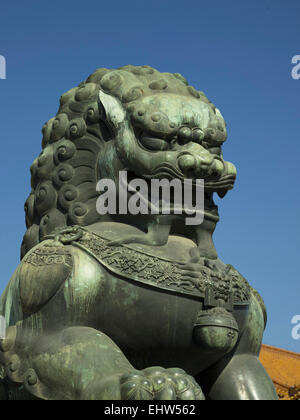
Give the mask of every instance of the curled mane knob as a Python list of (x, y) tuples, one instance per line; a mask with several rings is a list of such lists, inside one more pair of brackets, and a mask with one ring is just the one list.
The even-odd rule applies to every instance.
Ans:
[(134, 87), (132, 88), (122, 96), (122, 101), (125, 102), (130, 102), (138, 99), (142, 97), (143, 94), (143, 90), (139, 87)]
[(64, 137), (69, 122), (68, 117), (66, 114), (59, 114), (54, 120), (52, 124), (52, 129), (51, 136), (50, 138), (51, 142), (55, 142), (59, 140), (63, 137)]
[(94, 104), (88, 108), (86, 115), (87, 122), (91, 123), (95, 123), (99, 122), (100, 118), (100, 115), (98, 105), (96, 102), (95, 104)]
[(87, 82), (91, 82), (93, 83), (100, 84), (101, 80), (102, 80), (103, 76), (109, 72), (110, 72), (110, 70), (106, 68), (99, 68), (92, 74), (88, 77)]
[(34, 215), (34, 209), (35, 199), (34, 194), (30, 194), (24, 206), (25, 215), (26, 219), (26, 225), (28, 229), (31, 225), (33, 221)]
[(42, 216), (46, 213), (46, 212), (52, 208), (56, 207), (57, 195), (57, 194), (51, 183), (52, 182), (43, 182), (38, 188), (36, 192), (35, 202), (37, 211), (41, 217)]
[(29, 250), (35, 246), (39, 243), (39, 226), (35, 224), (33, 224), (27, 231), (24, 236), (21, 248), (21, 258), (23, 258)]
[(53, 181), (56, 185), (60, 187), (61, 186), (72, 179), (75, 173), (75, 172), (74, 168), (70, 165), (66, 164), (61, 164), (57, 167), (56, 172), (53, 177)]
[(120, 69), (128, 71), (138, 76), (145, 76), (153, 74), (156, 71), (151, 67), (146, 65), (142, 66), (139, 66), (127, 65), (120, 68)]
[(28, 370), (25, 375), (25, 382), (26, 386), (30, 386), (28, 387), (35, 386), (38, 382), (38, 378), (36, 373), (34, 369), (28, 369)]
[(156, 71), (153, 68), (147, 65), (143, 65), (142, 68), (142, 73), (146, 75), (149, 75), (154, 73)]
[(76, 148), (74, 144), (70, 141), (66, 140), (61, 141), (63, 142), (58, 143), (58, 145), (54, 153), (54, 160), (56, 164), (60, 164), (59, 163), (67, 160), (72, 158), (76, 152)]
[(69, 137), (72, 139), (75, 139), (84, 136), (86, 132), (86, 125), (83, 119), (78, 118), (71, 121), (70, 122), (68, 132)]
[(46, 147), (37, 159), (36, 162), (36, 176), (39, 180), (39, 181), (48, 179), (49, 180), (53, 166), (53, 149), (51, 145)]
[(21, 362), (19, 358), (15, 353), (11, 358), (8, 364), (9, 373), (12, 374), (16, 373), (20, 367), (21, 366)]
[(74, 224), (80, 224), (82, 223), (82, 219), (88, 214), (88, 206), (85, 204), (80, 202), (76, 202), (72, 204), (69, 209), (69, 220)]
[(46, 236), (50, 235), (53, 231), (57, 230), (57, 229), (65, 227), (66, 223), (66, 218), (64, 214), (60, 211), (57, 209), (52, 209), (41, 219), (40, 226), (40, 238), (42, 239)]
[(192, 86), (188, 86), (188, 90), (191, 95), (198, 99), (200, 98), (200, 93)]
[(99, 89), (99, 87), (94, 83), (86, 83), (81, 86), (78, 89), (75, 95), (75, 100), (80, 101), (86, 101), (91, 100), (91, 98), (97, 97)]
[(174, 77), (175, 77), (179, 80), (186, 85), (188, 85), (188, 83), (186, 79), (179, 73), (174, 73)]
[(111, 91), (115, 89), (121, 85), (122, 83), (122, 78), (118, 71), (114, 71), (107, 73), (101, 80), (100, 84), (101, 88), (105, 91)]
[(43, 138), (42, 141), (42, 147), (44, 148), (49, 144), (51, 136), (52, 129), (52, 125), (55, 119), (56, 118), (52, 118), (45, 124), (44, 125), (42, 129)]
[(153, 90), (163, 90), (167, 88), (167, 84), (165, 80), (164, 79), (161, 79), (154, 81), (149, 84), (149, 88)]
[(74, 95), (77, 90), (77, 88), (73, 88), (71, 89), (65, 93), (60, 97), (60, 105), (61, 107), (68, 103), (68, 102), (74, 98)]
[(58, 194), (58, 199), (59, 203), (64, 210), (68, 210), (72, 203), (77, 199), (79, 195), (79, 191), (78, 190), (75, 186), (67, 184), (61, 188)]

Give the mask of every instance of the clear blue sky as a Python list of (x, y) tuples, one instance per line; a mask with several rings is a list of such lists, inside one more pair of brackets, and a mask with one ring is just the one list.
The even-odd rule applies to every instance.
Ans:
[(18, 263), (20, 243), (25, 230), (23, 206), (30, 189), (29, 165), (40, 152), (41, 126), (57, 112), (59, 96), (82, 81), (98, 67), (112, 68), (127, 64), (148, 64), (162, 71), (182, 73), (192, 85), (204, 91), (221, 110), (228, 123), (229, 139), (224, 148), (225, 159), (235, 162), (239, 172), (236, 188), (220, 204), (221, 220), (215, 238), (217, 249), (224, 262), (233, 264), (263, 296), (268, 307), (269, 321), (264, 343), (300, 352), (300, 340), (294, 341), (291, 337), (291, 318), (300, 312), (300, 278), (299, 274), (300, 250), (300, 194), (299, 187), (300, 81), (291, 78), (292, 57), (300, 53), (300, 0), (211, 0), (93, 1), (11, 1), (1, 2), (0, 19), (0, 54), (5, 56), (7, 61), (7, 80), (0, 80), (1, 197), (0, 286), (1, 292)]

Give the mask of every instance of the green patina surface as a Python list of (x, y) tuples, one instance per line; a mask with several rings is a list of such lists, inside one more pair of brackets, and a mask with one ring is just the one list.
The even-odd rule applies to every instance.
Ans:
[[(25, 204), (27, 230), (22, 245), (22, 260), (0, 300), (0, 314), (7, 319), (7, 337), (0, 341), (0, 399), (87, 400), (107, 399), (142, 400), (260, 400), (277, 398), (273, 385), (258, 359), (267, 314), (262, 300), (237, 270), (219, 260), (212, 238), (219, 219), (218, 209), (213, 200), (215, 192), (222, 198), (234, 187), (237, 173), (234, 165), (223, 158), (222, 146), (227, 138), (226, 125), (221, 113), (207, 98), (203, 92), (192, 87), (181, 74), (162, 73), (148, 66), (129, 66), (116, 69), (99, 69), (77, 87), (62, 95), (58, 113), (43, 126), (42, 152), (31, 166), (31, 192)], [(119, 173), (126, 170), (130, 179), (139, 178), (149, 184), (152, 179), (205, 180), (204, 222), (200, 225), (186, 226), (184, 214), (131, 214), (99, 215), (96, 206), (99, 195), (95, 188), (100, 179), (109, 179), (116, 184), (115, 192), (119, 194)]]

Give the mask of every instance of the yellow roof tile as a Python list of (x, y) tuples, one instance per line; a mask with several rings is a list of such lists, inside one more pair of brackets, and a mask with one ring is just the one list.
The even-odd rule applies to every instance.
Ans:
[(260, 359), (272, 380), (273, 381), (278, 393), (282, 399), (290, 399), (292, 395), (295, 391), (293, 389), (300, 388), (300, 354), (270, 346), (264, 345), (263, 344), (260, 355)]

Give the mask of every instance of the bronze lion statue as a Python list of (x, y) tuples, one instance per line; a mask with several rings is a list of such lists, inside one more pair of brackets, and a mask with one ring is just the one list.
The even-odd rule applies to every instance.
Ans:
[[(31, 192), (25, 204), (27, 230), (22, 244), (21, 261), (0, 300), (0, 314), (6, 321), (6, 335), (0, 342), (0, 398), (14, 400), (252, 400), (277, 399), (272, 382), (258, 359), (266, 320), (266, 309), (260, 296), (233, 266), (224, 264), (218, 257), (212, 238), (219, 217), (218, 208), (214, 202), (214, 192), (222, 198), (233, 188), (236, 178), (236, 167), (223, 159), (222, 146), (227, 137), (226, 124), (219, 110), (209, 101), (204, 93), (195, 89), (180, 74), (162, 73), (148, 66), (127, 66), (116, 69), (99, 69), (84, 82), (61, 97), (59, 112), (43, 126), (42, 152), (31, 166)], [(135, 205), (145, 210), (131, 214), (118, 204), (115, 212), (99, 213), (99, 201), (107, 191), (98, 185), (104, 179), (114, 182), (116, 198), (121, 195), (120, 173), (126, 173), (125, 188), (137, 178), (147, 185), (159, 181), (191, 180), (191, 186), (199, 179), (204, 180), (203, 208), (193, 208), (203, 223), (195, 224), (185, 222), (189, 213), (184, 207), (180, 213), (174, 203), (174, 194), (170, 194), (170, 213), (163, 212), (159, 197), (155, 213), (145, 211), (151, 201), (144, 197), (143, 205), (136, 200)], [(128, 201), (135, 195), (128, 189)]]

